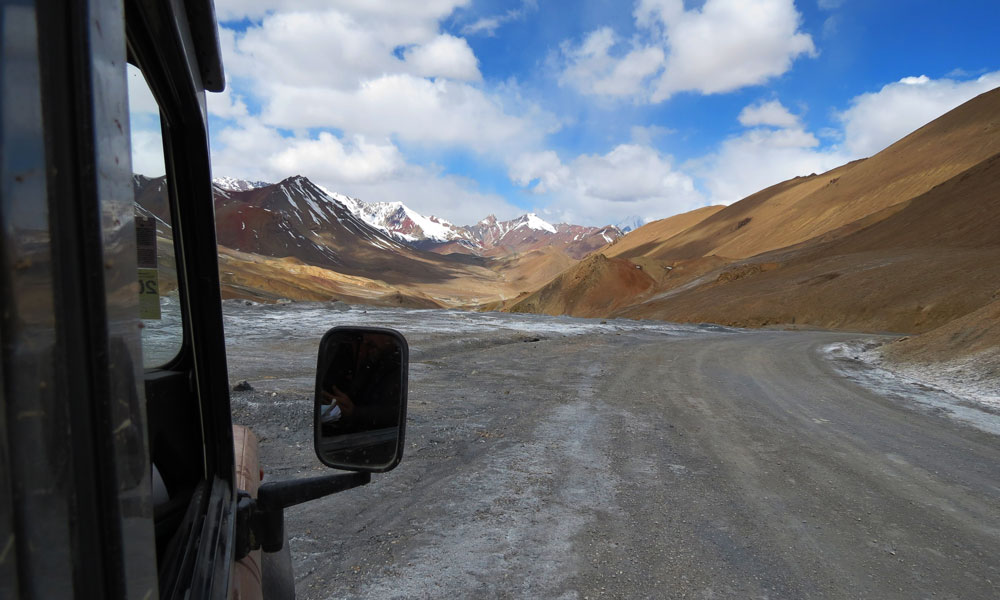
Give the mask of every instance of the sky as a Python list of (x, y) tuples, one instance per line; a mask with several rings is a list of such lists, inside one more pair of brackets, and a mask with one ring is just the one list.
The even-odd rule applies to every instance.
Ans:
[[(298, 173), (331, 190), (371, 202), (400, 201), (422, 213), (469, 225), (492, 213), (503, 219), (534, 211), (547, 220), (597, 226), (629, 219), (655, 220), (711, 204), (730, 204), (767, 186), (795, 176), (819, 173), (878, 151), (963, 102), (1000, 85), (1000, 1), (765, 0), (297, 0), (215, 0), (228, 89), (208, 97), (214, 175), (274, 182)], [(143, 169), (149, 117), (134, 111), (136, 171)]]

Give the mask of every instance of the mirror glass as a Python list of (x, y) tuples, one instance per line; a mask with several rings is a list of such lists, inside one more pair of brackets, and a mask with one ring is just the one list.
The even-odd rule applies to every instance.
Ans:
[(314, 422), (316, 452), (322, 462), (331, 467), (357, 471), (384, 472), (393, 469), (401, 460), (405, 427), (408, 363), (408, 348), (404, 337), (394, 330), (377, 328), (337, 327), (328, 331), (320, 344), (316, 383)]

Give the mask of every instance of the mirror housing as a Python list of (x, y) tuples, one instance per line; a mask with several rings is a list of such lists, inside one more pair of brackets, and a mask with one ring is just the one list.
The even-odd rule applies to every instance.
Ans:
[(317, 456), (323, 464), (333, 468), (374, 473), (388, 472), (401, 462), (404, 447), (408, 374), (408, 346), (404, 337), (393, 329), (366, 327), (335, 327), (325, 334), (320, 344), (317, 367), (314, 407), (314, 443)]

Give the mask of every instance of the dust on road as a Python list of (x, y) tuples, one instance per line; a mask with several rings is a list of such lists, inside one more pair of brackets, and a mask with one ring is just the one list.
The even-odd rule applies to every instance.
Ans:
[[(847, 366), (821, 351), (828, 344), (858, 338), (849, 334), (728, 330), (720, 327), (430, 311), (353, 310), (345, 314), (305, 305), (288, 307), (227, 307), (231, 377), (250, 380), (256, 390), (233, 395), (234, 419), (251, 425), (261, 437), (261, 457), (271, 479), (321, 474), (311, 448), (311, 390), (317, 342), (326, 326), (349, 323), (397, 327), (410, 339), (412, 359), (407, 443), (402, 465), (366, 486), (286, 511), (299, 598), (421, 598), (442, 597), (577, 598), (805, 598), (994, 598), (1000, 595), (1000, 568), (994, 552), (1000, 544), (1000, 445), (997, 437), (906, 401), (904, 394), (880, 395), (841, 374)], [(270, 325), (261, 327), (260, 312), (270, 315)]]

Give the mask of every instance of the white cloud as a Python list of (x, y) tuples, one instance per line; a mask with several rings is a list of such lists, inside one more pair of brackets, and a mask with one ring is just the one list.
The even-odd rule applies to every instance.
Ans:
[(219, 32), (227, 72), (235, 78), (242, 78), (257, 82), (274, 82), (286, 85), (337, 88), (350, 88), (371, 75), (405, 70), (405, 63), (393, 53), (396, 47), (429, 42), (437, 35), (436, 24), (414, 24), (410, 27), (394, 27), (388, 24), (377, 30), (366, 29), (355, 15), (334, 10), (317, 12), (278, 13), (264, 18), (259, 26), (251, 27), (241, 34), (223, 27)]
[(496, 151), (510, 145), (520, 146), (537, 140), (546, 132), (538, 128), (533, 120), (507, 114), (498, 98), (466, 84), (445, 80), (432, 81), (407, 75), (388, 75), (367, 81), (357, 89), (346, 91), (304, 87), (271, 86), (269, 103), (264, 107), (262, 117), (267, 124), (288, 129), (322, 127), (331, 127), (371, 136), (396, 136), (405, 141), (430, 145), (462, 146), (477, 152)]
[(738, 120), (748, 130), (724, 141), (716, 152), (693, 162), (689, 166), (702, 178), (714, 204), (730, 204), (776, 183), (798, 176), (824, 172), (841, 165), (851, 159), (837, 146), (823, 148), (817, 138), (805, 129), (800, 120), (777, 100), (748, 105), (739, 113)]
[(603, 155), (580, 155), (565, 165), (553, 151), (524, 154), (513, 159), (509, 166), (509, 175), (514, 182), (538, 194), (544, 194), (551, 200), (544, 212), (556, 220), (580, 223), (603, 224), (619, 222), (624, 215), (638, 215), (650, 220), (690, 210), (703, 204), (703, 198), (696, 190), (692, 178), (674, 169), (670, 158), (649, 147), (635, 144), (622, 144)]
[[(393, 178), (374, 183), (349, 186), (349, 195), (368, 201), (401, 201), (420, 213), (426, 215), (433, 215), (459, 225), (475, 223), (491, 213), (502, 219), (510, 219), (527, 212), (510, 204), (501, 196), (477, 191), (477, 182), (461, 177), (442, 174), (436, 171), (419, 167), (413, 167), (401, 171)], [(336, 182), (323, 183), (331, 189), (336, 189)]]
[(247, 118), (212, 135), (217, 147), (213, 152), (213, 170), (215, 174), (258, 180), (278, 181), (294, 174), (300, 174), (329, 189), (371, 202), (386, 201), (402, 201), (424, 214), (432, 214), (461, 224), (475, 222), (491, 211), (503, 216), (513, 216), (518, 211), (501, 197), (477, 192), (474, 181), (443, 174), (438, 170), (408, 163), (398, 148), (388, 140), (369, 140), (360, 135), (341, 139), (326, 131), (314, 136), (287, 136), (253, 118)]
[(654, 146), (654, 141), (665, 136), (677, 133), (672, 129), (656, 125), (649, 125), (647, 126), (632, 126), (630, 129), (630, 136), (632, 143), (639, 145), (650, 146)]
[(527, 187), (537, 180), (534, 187), (536, 192), (543, 193), (558, 187), (571, 176), (569, 169), (563, 166), (557, 154), (553, 150), (522, 154), (511, 160), (508, 169), (508, 173), (512, 181), (522, 187)]
[(130, 113), (135, 114), (159, 115), (159, 109), (154, 97), (145, 80), (140, 70), (131, 64), (127, 64), (127, 90)]
[(603, 28), (589, 33), (577, 48), (564, 43), (562, 52), (567, 64), (560, 79), (587, 94), (617, 97), (628, 96), (641, 101), (660, 102), (681, 91), (696, 91), (704, 94), (721, 93), (763, 83), (788, 71), (794, 59), (802, 55), (813, 56), (817, 53), (811, 37), (799, 31), (801, 19), (792, 0), (707, 0), (702, 7), (685, 10), (683, 0), (639, 0), (634, 13), (635, 23), (641, 35), (629, 43), (623, 52), (614, 51), (620, 44), (611, 29)]
[[(383, 21), (371, 21), (364, 12), (328, 9), (309, 12), (281, 12), (268, 15), (261, 22), (241, 33), (223, 27), (220, 34), (226, 68), (233, 75), (265, 81), (279, 81), (283, 84), (348, 89), (371, 77), (389, 73), (407, 73), (429, 77), (449, 77), (464, 80), (480, 80), (476, 58), (464, 39), (440, 33), (435, 13), (429, 12), (423, 19), (405, 20), (394, 14)], [(398, 48), (405, 49), (403, 59), (398, 56)]]
[(746, 86), (760, 84), (789, 70), (793, 59), (803, 54), (815, 55), (815, 48), (810, 35), (798, 32), (801, 19), (791, 0), (708, 0), (701, 11), (685, 11), (677, 17), (661, 12), (661, 20), (671, 52), (664, 73), (655, 86), (652, 97), (653, 102), (665, 99), (678, 91), (695, 90), (704, 93), (728, 92)]
[(1000, 71), (994, 71), (973, 80), (961, 81), (946, 78), (934, 80), (926, 76), (906, 77), (896, 82), (886, 85), (876, 92), (862, 94), (851, 100), (851, 106), (838, 115), (844, 127), (844, 145), (848, 153), (855, 158), (874, 154), (925, 124), (978, 95), (1000, 86)]
[(132, 172), (151, 177), (158, 177), (165, 174), (164, 154), (160, 130), (147, 129), (143, 130), (133, 128), (131, 135)]
[(152, 177), (157, 177), (165, 174), (164, 156), (158, 106), (140, 70), (129, 64), (127, 68), (127, 80), (129, 111), (129, 122), (131, 141), (131, 159), (133, 172)]
[(748, 127), (763, 125), (784, 128), (796, 127), (799, 123), (799, 118), (793, 114), (777, 100), (746, 106), (739, 114), (738, 119), (743, 126)]
[(762, 189), (793, 177), (824, 172), (858, 158), (872, 155), (975, 96), (1000, 86), (1000, 70), (969, 81), (935, 80), (925, 76), (907, 77), (883, 87), (878, 91), (859, 95), (853, 98), (848, 109), (838, 114), (843, 129), (820, 131), (831, 143), (825, 146), (811, 133), (806, 130), (800, 120), (776, 100), (747, 106), (739, 113), (739, 122), (749, 128), (740, 135), (725, 140), (716, 152), (686, 165), (702, 179), (713, 203), (730, 204)]
[[(251, 19), (248, 28), (220, 28), (220, 41), (232, 91), (209, 100), (211, 113), (229, 121), (213, 134), (213, 168), (216, 174), (275, 181), (300, 172), (330, 189), (371, 201), (403, 201), (418, 210), (458, 222), (475, 222), (490, 211), (511, 216), (517, 210), (497, 195), (477, 193), (475, 181), (449, 175), (433, 166), (413, 165), (400, 146), (475, 152), (490, 162), (540, 145), (544, 136), (558, 126), (558, 120), (521, 98), (516, 83), (484, 83), (475, 54), (465, 39), (442, 31), (440, 22), (468, 0), (423, 0), (419, 3), (377, 0), (303, 1), (290, 11), (283, 2), (259, 0), (243, 2), (220, 0), (217, 7), (221, 19)], [(535, 3), (526, 2), (523, 11)]]
[[(391, 177), (405, 167), (405, 161), (398, 149), (389, 141), (370, 141), (361, 136), (354, 136), (345, 140), (323, 131), (314, 137), (282, 136), (277, 130), (252, 119), (244, 119), (237, 126), (224, 128), (212, 137), (224, 147), (213, 153), (213, 168), (220, 175), (234, 176), (275, 181), (297, 173), (348, 184), (357, 183), (369, 183)], [(248, 161), (247, 156), (252, 156), (254, 160)]]
[(405, 55), (406, 62), (414, 68), (417, 74), (424, 77), (444, 77), (459, 80), (473, 81), (483, 79), (478, 69), (478, 62), (466, 40), (444, 34), (438, 36), (426, 44), (415, 46), (406, 50)]
[(391, 137), (416, 144), (466, 148), (476, 152), (510, 154), (536, 142), (554, 127), (555, 120), (535, 107), (505, 93), (504, 85), (484, 86), (476, 57), (465, 39), (440, 32), (439, 22), (457, 3), (436, 2), (423, 11), (403, 2), (395, 12), (383, 3), (340, 3), (338, 8), (309, 12), (269, 13), (243, 33), (223, 28), (219, 34), (230, 79), (260, 106), (260, 114), (265, 124), (286, 129), (333, 128), (371, 138)]
[(386, 141), (379, 143), (369, 142), (361, 136), (355, 136), (346, 144), (328, 132), (321, 132), (316, 139), (296, 140), (283, 150), (274, 155), (272, 159), (274, 167), (284, 173), (303, 172), (323, 173), (327, 177), (351, 183), (379, 181), (399, 170), (406, 163), (397, 147)]
[(241, 32), (224, 27), (220, 28), (220, 40), (227, 72), (235, 77), (265, 82), (272, 81), (287, 85), (350, 89), (373, 77), (404, 73), (428, 77), (447, 77), (465, 80), (480, 80), (476, 58), (465, 40), (441, 32), (439, 23), (459, 2), (407, 2), (389, 6), (378, 2), (360, 4), (340, 2), (321, 4), (310, 9), (297, 6), (294, 11), (268, 12), (255, 24)]
[[(422, 0), (418, 2), (400, 2), (396, 0), (296, 0), (294, 9), (299, 12), (308, 12), (332, 8), (357, 14), (371, 21), (401, 21), (431, 20), (436, 21), (449, 15), (457, 8), (468, 5), (471, 0)], [(257, 20), (289, 8), (288, 0), (216, 0), (215, 5), (217, 17), (221, 21), (239, 20), (244, 19)]]
[(660, 70), (664, 61), (664, 51), (657, 47), (634, 46), (625, 56), (619, 58), (613, 57), (611, 52), (617, 41), (613, 31), (606, 27), (594, 31), (587, 35), (578, 49), (564, 43), (562, 50), (570, 62), (560, 77), (560, 82), (567, 83), (588, 94), (623, 97), (634, 96), (640, 93), (649, 82), (645, 81)]
[(471, 35), (484, 34), (491, 37), (494, 36), (497, 29), (506, 24), (524, 18), (526, 14), (537, 9), (537, 0), (523, 0), (521, 7), (509, 10), (502, 14), (485, 17), (480, 18), (473, 22), (464, 26), (460, 32), (464, 35)]
[(249, 113), (245, 101), (233, 92), (231, 85), (227, 83), (226, 89), (220, 93), (207, 94), (207, 104), (210, 115), (225, 119), (236, 119), (248, 116)]

